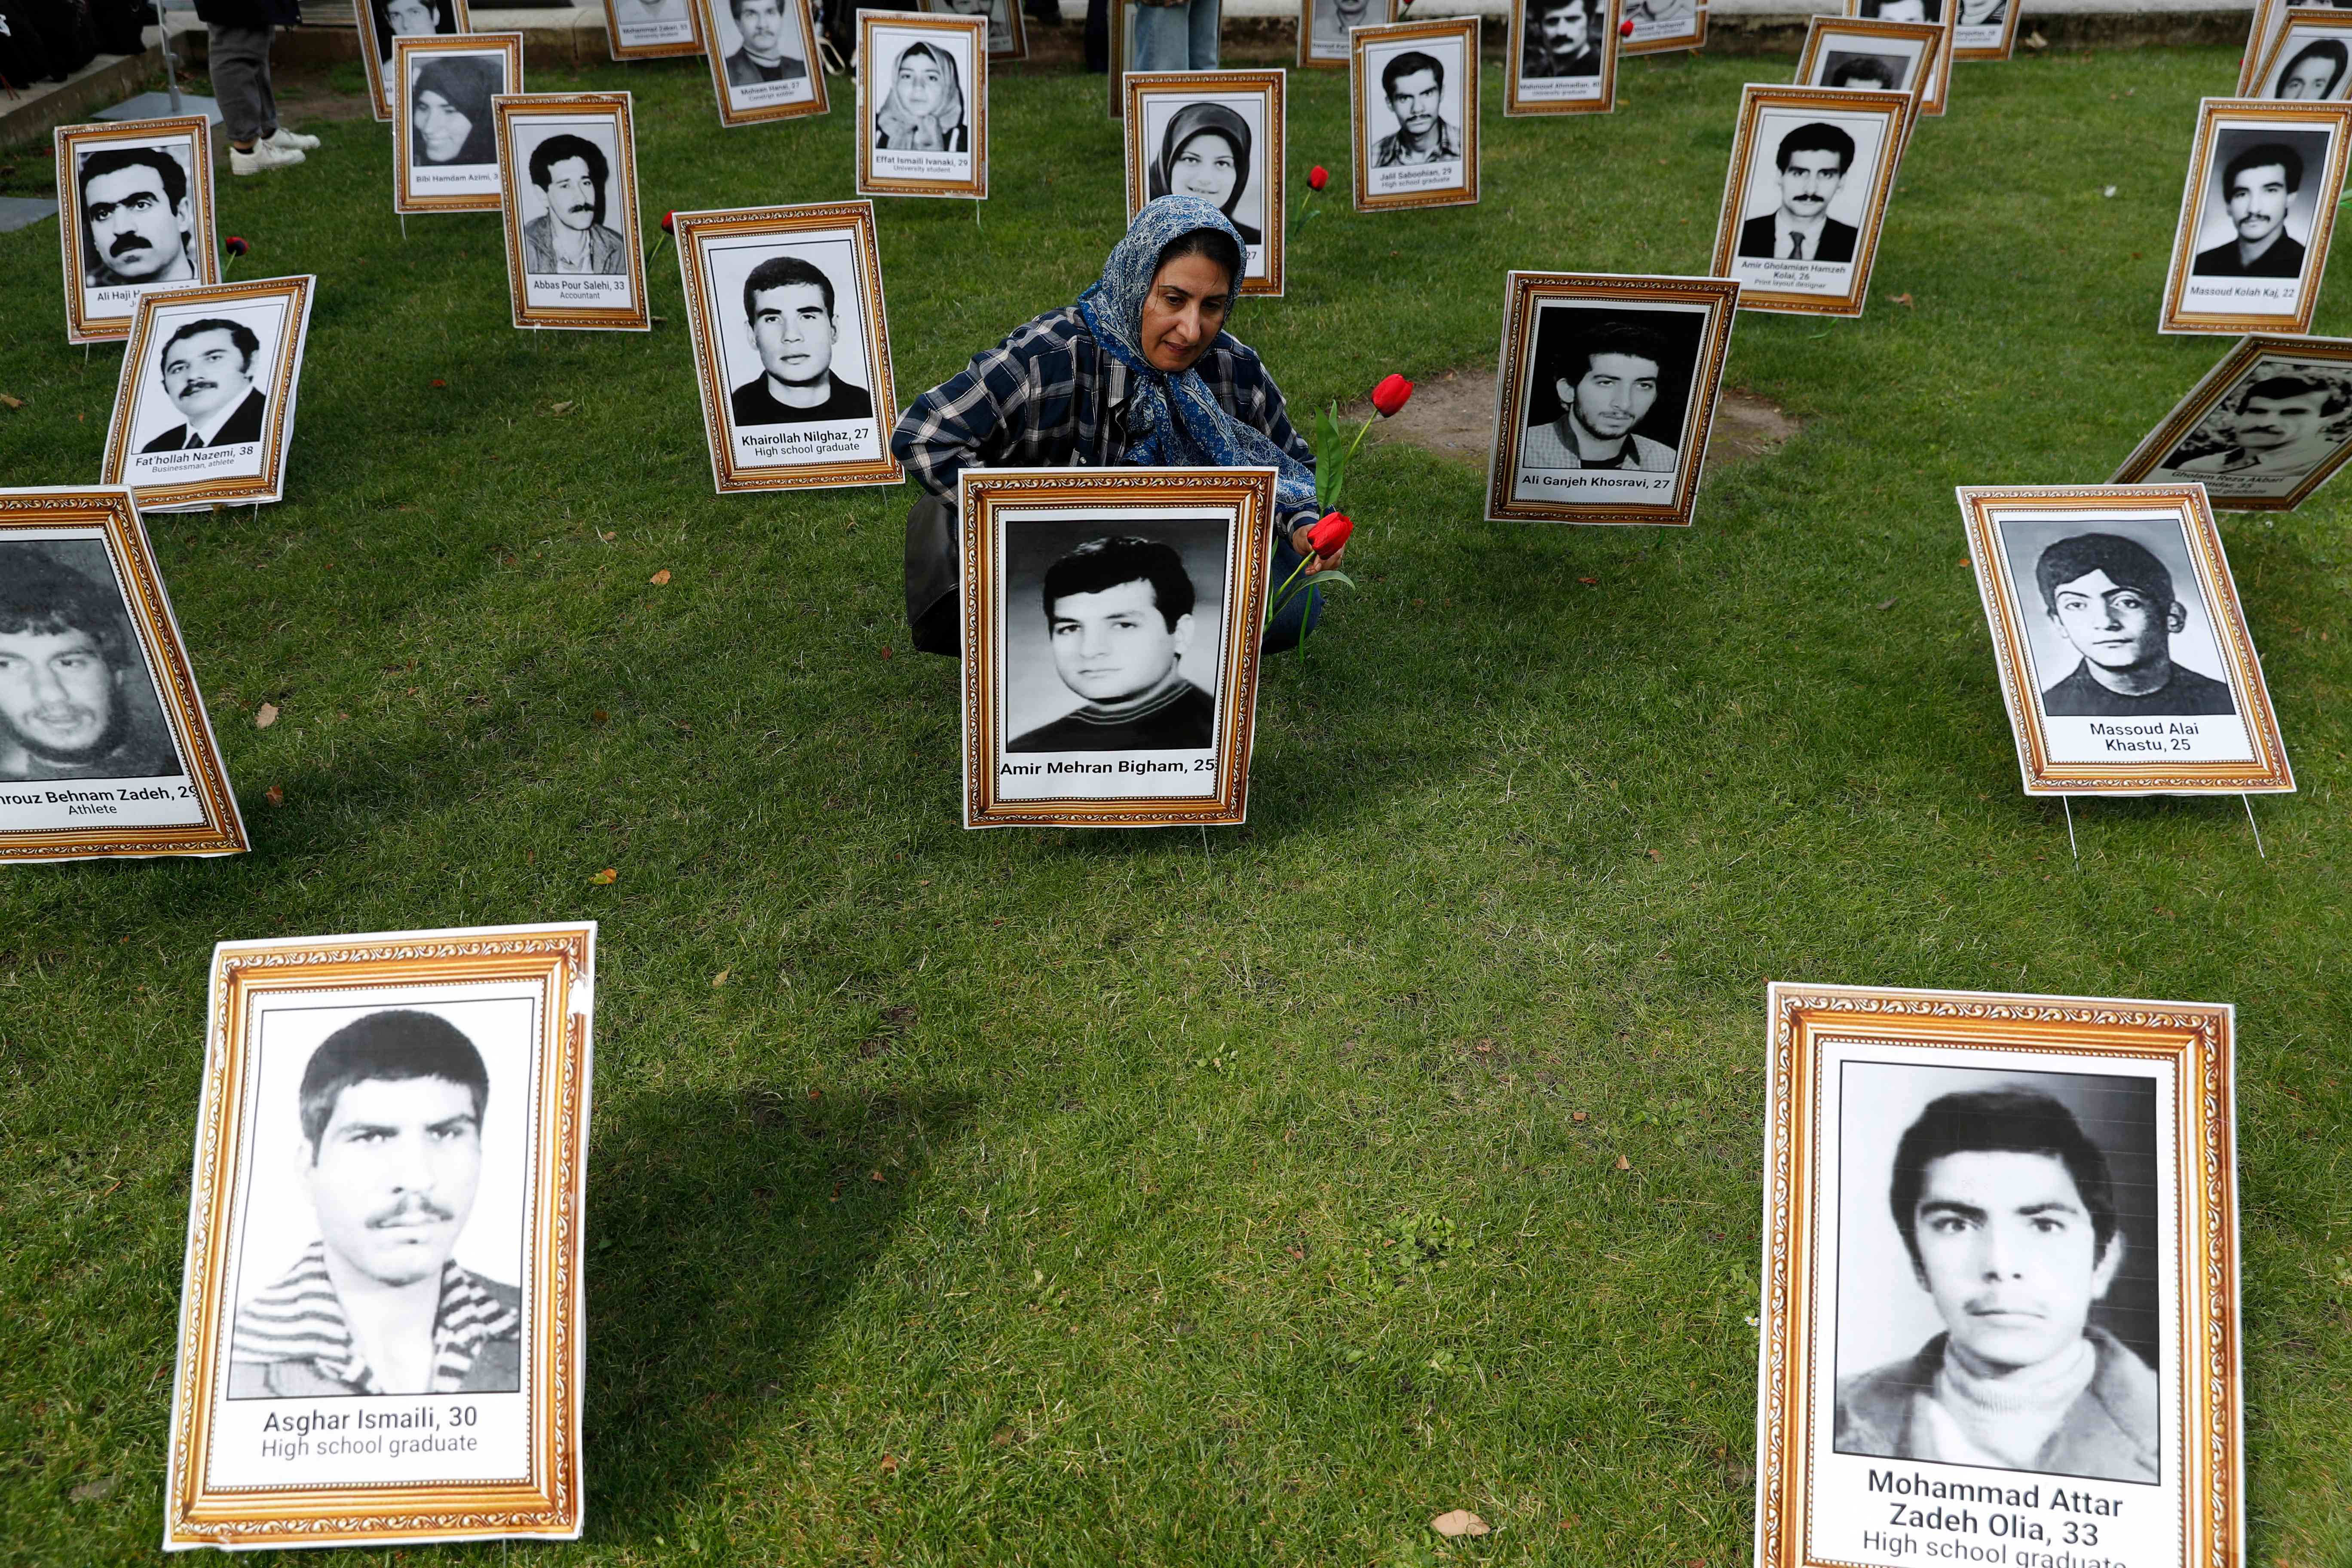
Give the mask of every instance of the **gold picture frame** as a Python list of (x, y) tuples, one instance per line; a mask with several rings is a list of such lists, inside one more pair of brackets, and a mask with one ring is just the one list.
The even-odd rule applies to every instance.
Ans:
[(497, 161), (495, 113), (486, 104), (482, 131), (491, 152), (489, 190), (480, 189), (481, 180), (471, 182), (477, 189), (436, 195), (418, 193), (414, 189), (420, 169), (412, 148), (412, 63), (425, 56), (496, 57), (500, 59), (504, 84), (492, 97), (526, 92), (523, 70), (523, 34), (517, 32), (397, 37), (394, 47), (394, 84), (398, 110), (392, 129), (394, 155), (394, 207), (401, 215), (499, 212), (504, 167)]
[[(1741, 286), (1728, 279), (1516, 271), (1507, 273), (1495, 437), (1489, 456), (1486, 518), (1490, 521), (1688, 527), (1692, 521)], [(1621, 437), (1635, 448), (1633, 467), (1599, 472), (1591, 479), (1568, 479), (1576, 469), (1558, 469), (1554, 499), (1523, 498), (1526, 449), (1533, 410), (1547, 402), (1559, 411), (1544, 427), (1574, 418), (1556, 392), (1541, 385), (1549, 317), (1559, 332), (1584, 319), (1652, 333), (1664, 359), (1654, 361), (1645, 395), (1680, 397), (1681, 412), (1668, 426), (1675, 437), (1671, 466), (1662, 471), (1649, 467), (1664, 442), (1643, 432), (1657, 405), (1653, 401)], [(1598, 496), (1569, 500), (1570, 491), (1598, 489)], [(1579, 439), (1572, 422), (1568, 440)]]
[[(2290, 794), (2296, 785), (2207, 495), (2200, 484), (1958, 488), (1957, 493), (2027, 795)], [(2092, 670), (2093, 654), (2077, 645), (2068, 626), (2066, 584), (2104, 570), (2113, 586), (2099, 600), (2137, 594), (2147, 621), (2131, 670), (2143, 672), (2160, 654), (2167, 679), (2147, 694), (2119, 696)], [(2158, 579), (2171, 589), (2171, 605), (2157, 605)]]
[[(823, 115), (829, 112), (829, 93), (814, 19), (812, 0), (779, 0), (788, 23), (796, 23), (805, 89), (795, 83), (733, 83), (730, 72), (731, 58), (725, 50), (725, 35), (736, 29), (731, 6), (727, 26), (722, 29), (717, 15), (717, 5), (730, 4), (730, 0), (688, 0), (712, 81), (715, 104), (722, 126), (736, 128)], [(739, 84), (747, 89), (782, 87), (797, 89), (761, 95), (770, 101), (748, 104), (737, 103)]]
[(1810, 19), (1794, 80), (1799, 85), (1834, 86), (1813, 79), (1826, 72), (1834, 39), (1874, 40), (1902, 46), (1916, 45), (1920, 52), (1911, 59), (1910, 85), (1897, 89), (1916, 100), (1906, 127), (1906, 142), (1920, 116), (1942, 117), (1948, 106), (1951, 32), (1948, 24), (1900, 22), (1814, 15)]
[[(152, 512), (275, 502), (282, 497), (315, 279), (306, 275), (161, 289), (142, 295), (125, 348), (101, 468), (100, 483), (129, 485), (142, 510)], [(230, 340), (251, 385), (227, 416), (198, 424), (173, 403), (161, 358), (189, 327), (225, 321), (235, 323), (222, 337), (241, 330), (253, 333), (254, 344)]]
[[(220, 942), (213, 959), (165, 1482), (164, 1549), (410, 1544), (513, 1537), (576, 1540), (583, 1525), (583, 1222), (592, 1065), (594, 922)], [(257, 1266), (307, 1233), (273, 1181), (290, 1131), (317, 1165), (322, 1129), (291, 1129), (293, 1089), (308, 1089), (310, 1059), (358, 1021), (435, 1019), (432, 1068), (401, 1069), (394, 1045), (352, 1059), (396, 1062), (389, 1073), (349, 1067), (323, 1107), (330, 1121), (341, 1096), (378, 1077), (397, 1085), (450, 1078), (446, 1031), (457, 1030), (487, 1087), (471, 1100), (471, 1134), (482, 1179), (457, 1216), (453, 1244), (462, 1253), (470, 1222), (513, 1237), (520, 1281), (490, 1285), (442, 1246), (443, 1312), (453, 1287), (505, 1305), (500, 1338), (513, 1340), (512, 1387), (443, 1389), (450, 1371), (436, 1331), (433, 1385), (421, 1394), (387, 1391), (350, 1330), (329, 1373), (318, 1326), (275, 1361), (255, 1361), (240, 1310), (283, 1265)], [(411, 1431), (472, 1445), (420, 1454), (382, 1441)], [(324, 1299), (342, 1323), (334, 1268), (322, 1263), (306, 1302)], [(321, 1432), (378, 1444), (328, 1459), (327, 1442), (293, 1446)]]
[[(776, 489), (898, 484), (905, 473), (887, 445), (898, 415), (873, 205), (856, 202), (673, 214), (673, 225), (699, 395), (717, 489), (721, 494)], [(825, 253), (831, 267), (800, 256), (824, 272), (833, 291), (834, 353), (838, 357), (843, 307), (856, 310), (857, 360), (871, 409), (872, 435), (858, 439), (871, 450), (840, 458), (784, 466), (744, 461), (733, 381), (721, 343), (730, 311), (740, 308), (740, 280), (730, 289), (727, 282), (757, 260), (792, 251)], [(779, 447), (801, 446), (802, 431), (787, 429), (777, 434), (795, 437)], [(848, 440), (829, 427), (820, 434), (825, 444)], [(746, 368), (761, 364), (754, 355)]]
[(2238, 98), (2251, 97), (2263, 63), (2267, 58), (2280, 28), (2284, 26), (2290, 0), (2254, 0), (2246, 43), (2241, 58), (2238, 79), (2231, 95)]
[[(631, 20), (624, 17), (621, 10), (630, 0), (603, 0), (609, 57), (616, 63), (650, 59), (696, 56), (704, 53), (703, 37), (690, 0), (668, 0), (678, 7), (679, 16), (648, 28), (642, 23), (633, 29)], [(659, 35), (648, 42), (630, 42), (631, 31), (654, 31)]]
[[(982, 19), (992, 23), (996, 9), (1001, 7), (1006, 17), (1009, 44), (1003, 49), (996, 47), (992, 30), (990, 38), (989, 58), (992, 64), (1024, 62), (1029, 59), (1031, 50), (1026, 27), (1025, 15), (1018, 0), (985, 0), (990, 8)], [(923, 13), (940, 15), (975, 15), (956, 10), (947, 0), (919, 0), (919, 9)]]
[[(2001, 1551), (2008, 1561), (2126, 1561), (2150, 1568), (2200, 1568), (2242, 1561), (2244, 1524), (2232, 1008), (2227, 1005), (1776, 983), (1769, 984), (1754, 1556), (1759, 1568), (1895, 1568), (1920, 1560), (1924, 1542)], [(2018, 1193), (1927, 1152), (2014, 1148), (2045, 1135), (2041, 1150), (2006, 1154), (2007, 1173), (2054, 1199), (2031, 1225), (2067, 1237), (2037, 1260), (2054, 1277), (2084, 1260), (2094, 1290), (1975, 1333), (2066, 1340), (2061, 1353), (2092, 1362), (2091, 1382), (2035, 1453), (1960, 1459), (1916, 1454), (1916, 1404), (1896, 1423), (1876, 1419), (1904, 1394), (1934, 1403), (1929, 1449), (1958, 1427), (1916, 1379), (1958, 1329), (1929, 1341), (1914, 1357), (1864, 1371), (1891, 1346), (1899, 1357), (1945, 1310), (1919, 1300), (1947, 1280), (1976, 1234), (2026, 1224), (2006, 1203)], [(2000, 1194), (1975, 1226), (1957, 1222), (1928, 1242), (1928, 1217)], [(1911, 1232), (1890, 1212), (1900, 1191), (1916, 1191)], [(2052, 1320), (2074, 1320), (2088, 1350), (2048, 1329)]]
[[(2110, 483), (2200, 483), (2216, 511), (2292, 511), (2331, 479), (2352, 455), (2352, 429), (2340, 429), (2330, 450), (2309, 461), (2315, 447), (2310, 434), (2327, 435), (2326, 427), (2297, 437), (2292, 427), (2294, 419), (2324, 419), (2339, 427), (2352, 423), (2352, 340), (2252, 334), (2241, 339), (2194, 386), (2119, 466)], [(2280, 376), (2305, 379), (2304, 388), (2277, 388), (2270, 433), (2286, 436), (2257, 455), (2230, 441), (2207, 426), (2233, 397)], [(2290, 408), (2282, 416), (2276, 403), (2316, 402), (2316, 408)], [(2180, 464), (2169, 461), (2200, 436), (2204, 437)], [(2339, 397), (2345, 401), (2332, 413), (2326, 405)]]
[(2262, 56), (2250, 83), (2239, 92), (2238, 97), (2273, 102), (2294, 101), (2344, 101), (2347, 95), (2347, 76), (2352, 76), (2352, 68), (2336, 71), (2330, 83), (2328, 98), (2291, 100), (2279, 97), (2276, 91), (2282, 65), (2294, 57), (2290, 50), (2298, 39), (2328, 41), (2352, 48), (2352, 16), (2330, 8), (2305, 5), (2281, 11), (2279, 25)]
[[(1505, 66), (1505, 110), (1506, 117), (1614, 112), (1618, 61), (1624, 47), (1621, 36), (1622, 0), (1578, 0), (1589, 26), (1599, 21), (1599, 37), (1594, 42), (1599, 71), (1591, 78), (1536, 79), (1545, 83), (1531, 91), (1531, 80), (1523, 75), (1528, 55), (1528, 32), (1531, 20), (1539, 24), (1544, 13), (1543, 0), (1512, 0), (1507, 23)], [(1570, 97), (1550, 91), (1549, 81), (1580, 82), (1589, 79), (1594, 83), (1590, 96)]]
[[(380, 122), (394, 121), (396, 110), (391, 83), (385, 79), (385, 68), (390, 62), (375, 50), (378, 39), (374, 25), (374, 9), (386, 4), (388, 0), (352, 0), (353, 18), (373, 118)], [(422, 0), (436, 11), (445, 5), (452, 25), (445, 28), (436, 25), (433, 34), (388, 35), (394, 40), (400, 37), (450, 37), (472, 32), (468, 0)]]
[[(1907, 96), (1876, 89), (1845, 89), (1752, 83), (1744, 84), (1710, 271), (1742, 283), (1740, 309), (1782, 313), (1857, 317), (1864, 313), (1887, 202), (1903, 148), (1904, 127), (1911, 111)], [(1825, 250), (1841, 229), (1847, 256), (1787, 260), (1772, 257), (1774, 208), (1749, 215), (1749, 188), (1777, 176), (1761, 160), (1776, 156), (1781, 141), (1818, 121), (1843, 133), (1853, 145), (1853, 161), (1822, 212), (1815, 244)], [(1851, 225), (1834, 216), (1864, 154), (1857, 132), (1874, 136), (1866, 180)], [(1817, 289), (1795, 286), (1837, 266), (1845, 269), (1842, 285)], [(1752, 254), (1760, 231), (1766, 255)]]
[[(136, 505), (127, 488), (0, 489), (0, 547), (43, 546), (69, 596), (85, 584), (112, 590), (131, 646), (114, 665), (110, 697), (140, 708), (151, 699), (179, 773), (101, 773), (30, 764), (0, 721), (0, 863), (236, 854), (251, 847), (185, 647)], [(101, 552), (110, 582), (96, 585), (94, 574), (57, 558), (70, 553), (88, 559)], [(116, 750), (119, 754), (135, 750), (139, 725)], [(145, 677), (141, 690), (129, 689), (133, 673)]]
[(1685, 25), (1676, 29), (1657, 26), (1654, 19), (1641, 16), (1632, 16), (1635, 26), (1630, 34), (1622, 32), (1617, 51), (1620, 58), (1675, 51), (1701, 49), (1706, 46), (1708, 26), (1708, 7), (1704, 0), (1698, 0), (1689, 10)]
[(1221, 100), (1238, 116), (1244, 112), (1233, 103), (1241, 100), (1258, 115), (1260, 127), (1244, 174), (1261, 192), (1259, 239), (1259, 266), (1253, 270), (1246, 257), (1237, 292), (1242, 296), (1279, 297), (1284, 293), (1286, 243), (1286, 70), (1276, 69), (1127, 73), (1124, 116), (1126, 195), (1129, 223), (1152, 196), (1151, 169), (1158, 158), (1150, 144), (1151, 109), (1156, 100), (1171, 100), (1184, 103)]
[[(858, 149), (855, 191), (863, 197), (875, 195), (986, 200), (988, 194), (988, 59), (984, 17), (860, 10), (856, 83)], [(877, 147), (878, 118), (894, 99), (893, 88), (877, 89), (883, 49), (903, 38), (912, 40), (889, 49), (890, 67), (909, 48), (920, 47), (947, 51), (961, 63), (963, 111), (964, 148), (891, 149)], [(919, 172), (884, 168), (879, 154), (887, 154), (891, 164), (912, 158)], [(958, 177), (954, 171), (959, 158), (970, 172)]]
[[(1481, 168), (1480, 129), (1480, 17), (1475, 16), (1405, 22), (1350, 29), (1350, 120), (1355, 211), (1370, 213), (1444, 205), (1474, 205), (1479, 200)], [(1459, 93), (1450, 93), (1439, 83), (1438, 120), (1441, 135), (1446, 125), (1444, 111), (1450, 98), (1460, 119), (1454, 126), (1460, 143), (1461, 179), (1446, 184), (1412, 184), (1408, 188), (1377, 191), (1372, 187), (1388, 182), (1374, 163), (1379, 145), (1369, 133), (1369, 103), (1381, 63), (1402, 51), (1429, 45), (1419, 51), (1450, 67)], [(1450, 163), (1457, 160), (1432, 160), (1433, 163)]]
[[(219, 281), (220, 270), (209, 122), (203, 114), (146, 120), (59, 126), (52, 131), (68, 341), (71, 345), (120, 342), (130, 335), (139, 291), (184, 281), (208, 284)], [(152, 284), (106, 284), (96, 280), (102, 271), (93, 248), (80, 193), (80, 164), (94, 154), (155, 148), (181, 169), (189, 219), (184, 246), (193, 276), (188, 279)], [(120, 313), (102, 306), (121, 304)]]
[(2021, 0), (2005, 0), (2002, 16), (1999, 23), (1962, 26), (1958, 14), (1960, 0), (1946, 0), (1955, 13), (1947, 19), (1953, 31), (1951, 56), (1956, 62), (1981, 63), (2011, 60), (2022, 10)]
[[(2202, 99), (2163, 295), (2158, 331), (2167, 334), (2265, 331), (2300, 334), (2309, 331), (2323, 278), (2352, 139), (2352, 103)], [(2243, 241), (2225, 238), (2209, 247), (2201, 245), (2209, 216), (2232, 223), (2219, 177), (2240, 153), (2273, 144), (2284, 146), (2302, 163), (2298, 178), (2287, 182), (2286, 204), (2274, 237), (2253, 264), (2229, 253)], [(2250, 266), (2267, 267), (2281, 245), (2296, 245), (2302, 252), (2296, 271), (2290, 277), (2243, 270)], [(2310, 192), (2306, 238), (2297, 242), (2289, 225), (2305, 192)], [(2200, 270), (2199, 263), (2214, 257), (2214, 268)], [(2278, 307), (2256, 311), (2256, 303)]]
[[(1332, 0), (1299, 0), (1296, 65), (1300, 69), (1348, 69), (1351, 58), (1344, 34), (1352, 29), (1343, 25), (1343, 37), (1335, 45), (1328, 42), (1318, 45), (1314, 33), (1315, 12), (1318, 4), (1330, 4)], [(1364, 21), (1355, 26), (1371, 25), (1373, 0), (1365, 0)], [(1394, 0), (1385, 7), (1386, 20), (1393, 22), (1399, 19)]]
[[(501, 208), (512, 323), (518, 330), (551, 328), (650, 331), (652, 324), (642, 246), (630, 93), (508, 94), (493, 100), (502, 180)], [(606, 272), (563, 273), (558, 268), (532, 271), (533, 225), (553, 223), (542, 197), (527, 198), (524, 192), (536, 189), (530, 170), (530, 156), (542, 142), (564, 134), (589, 142), (604, 163), (604, 179), (596, 185), (604, 205), (601, 218), (591, 222), (587, 243), (592, 262), (602, 249), (619, 268)], [(559, 161), (582, 163), (592, 178), (595, 172), (583, 155)], [(579, 304), (561, 302), (565, 292), (579, 293)], [(531, 205), (543, 209), (536, 218), (524, 216)]]
[[(1120, 468), (1072, 469), (964, 468), (958, 479), (962, 536), (962, 726), (966, 827), (1234, 826), (1245, 820), (1262, 631), (1265, 622), (1276, 513), (1273, 468)], [(1145, 538), (1147, 552), (1175, 552), (1187, 593), (1198, 570), (1213, 564), (1221, 590), (1167, 625), (1174, 660), (1148, 690), (1168, 693), (1143, 715), (1165, 731), (1148, 741), (1087, 717), (1102, 700), (1059, 671), (1045, 606), (1032, 599), (1055, 565), (1113, 539)], [(1195, 660), (1193, 637), (1202, 607), (1215, 603), (1219, 625), (1200, 642), (1215, 656)], [(1192, 673), (1207, 665), (1215, 689), (1206, 692)], [(1180, 791), (1160, 785), (1196, 778), (1203, 787)], [(1104, 786), (1089, 794), (1054, 793), (1090, 783)], [(1067, 745), (1066, 731), (1097, 726)], [(1152, 604), (1168, 602), (1144, 579)]]

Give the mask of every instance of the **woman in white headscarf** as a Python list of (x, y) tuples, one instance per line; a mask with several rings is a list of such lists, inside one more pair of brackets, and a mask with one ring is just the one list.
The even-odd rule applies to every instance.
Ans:
[(919, 42), (907, 48), (894, 64), (892, 87), (876, 115), (876, 148), (898, 151), (969, 152), (969, 133), (956, 62), (950, 51), (928, 42)]

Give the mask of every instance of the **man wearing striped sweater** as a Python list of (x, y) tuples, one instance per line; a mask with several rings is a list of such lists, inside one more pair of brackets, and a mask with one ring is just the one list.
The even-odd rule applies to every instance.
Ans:
[(520, 1290), (460, 1267), (450, 1255), (471, 1214), (481, 1170), (481, 1125), (489, 1083), (479, 1051), (463, 1033), (442, 1017), (411, 1009), (370, 1014), (329, 1036), (306, 1067), (299, 1094), (300, 1124), (310, 1154), (301, 1180), (317, 1215), (320, 1235), (288, 1274), (240, 1306), (233, 1335), (229, 1398), (514, 1392), (520, 1388)]

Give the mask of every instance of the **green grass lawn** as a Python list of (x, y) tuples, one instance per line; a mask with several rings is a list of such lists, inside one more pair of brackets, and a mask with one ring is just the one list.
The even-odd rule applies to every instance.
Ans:
[[(394, 218), (387, 131), (344, 119), (301, 170), (221, 183), (222, 227), (255, 243), (238, 275), (320, 275), (286, 503), (154, 521), (151, 530), (257, 846), (238, 859), (16, 868), (0, 888), (0, 1563), (131, 1563), (154, 1554), (209, 952), (215, 940), (593, 916), (604, 940), (589, 1225), (588, 1535), (565, 1561), (910, 1564), (1487, 1562), (1725, 1568), (1749, 1552), (1765, 982), (1780, 978), (2236, 1002), (2251, 1551), (2261, 1565), (2352, 1562), (2352, 1198), (2346, 1184), (2347, 754), (2352, 748), (2352, 489), (2223, 528), (2303, 793), (2258, 802), (2266, 861), (2236, 800), (2087, 803), (2076, 871), (2059, 813), (2023, 798), (1951, 487), (2099, 480), (2226, 345), (2153, 330), (2198, 97), (2230, 90), (2236, 52), (2138, 50), (1959, 68), (1950, 116), (1916, 136), (1861, 322), (1742, 317), (1727, 380), (1782, 403), (1807, 428), (1781, 452), (1709, 478), (1687, 532), (1483, 524), (1480, 468), (1390, 444), (1360, 465), (1354, 577), (1310, 655), (1268, 667), (1245, 829), (968, 834), (961, 828), (956, 667), (905, 651), (898, 531), (910, 490), (713, 497), (672, 258), (656, 262), (652, 335), (512, 331), (495, 218)], [(1483, 205), (1367, 218), (1329, 199), (1291, 246), (1289, 294), (1236, 316), (1297, 404), (1360, 395), (1381, 374), (1492, 366), (1507, 268), (1704, 272), (1741, 80), (1786, 78), (1786, 60), (1633, 60), (1613, 116), (1504, 120), (1489, 67)], [(1123, 226), (1119, 139), (1095, 77), (1009, 69), (992, 84), (993, 199), (877, 204), (902, 399), (1089, 281)], [(722, 132), (695, 62), (531, 72), (531, 88), (633, 90), (646, 214), (850, 195), (848, 118)], [(94, 482), (120, 356), (63, 344), (54, 227), (0, 237), (1, 483)], [(1291, 171), (1347, 165), (1345, 79), (1293, 74)], [(1465, 1506), (1495, 1535), (1441, 1548), (1425, 1521)], [(10, 191), (47, 188), (46, 154), (8, 154)], [(2352, 331), (2352, 287), (2338, 279), (2315, 330)], [(504, 1564), (499, 1546), (374, 1555)]]

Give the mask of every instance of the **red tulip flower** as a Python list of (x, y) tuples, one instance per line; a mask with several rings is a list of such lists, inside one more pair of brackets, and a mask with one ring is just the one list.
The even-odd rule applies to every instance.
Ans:
[(1307, 531), (1307, 541), (1311, 552), (1318, 556), (1328, 557), (1336, 554), (1345, 546), (1351, 535), (1354, 525), (1351, 520), (1343, 513), (1334, 510), (1327, 514)]
[(1371, 393), (1372, 405), (1382, 417), (1393, 416), (1406, 405), (1414, 389), (1414, 383), (1393, 372), (1385, 377)]
[(1621, 22), (1620, 32), (1622, 37), (1631, 37), (1634, 31), (1634, 22), (1629, 18)]
[(1321, 192), (1328, 184), (1329, 175), (1328, 169), (1318, 164), (1311, 168), (1307, 176), (1307, 184), (1311, 191)]
[(248, 242), (241, 237), (232, 235), (224, 241), (224, 249), (232, 256), (241, 257), (248, 253), (249, 247)]
[(674, 236), (674, 224), (675, 211), (666, 211), (660, 221), (660, 226), (664, 232)]

